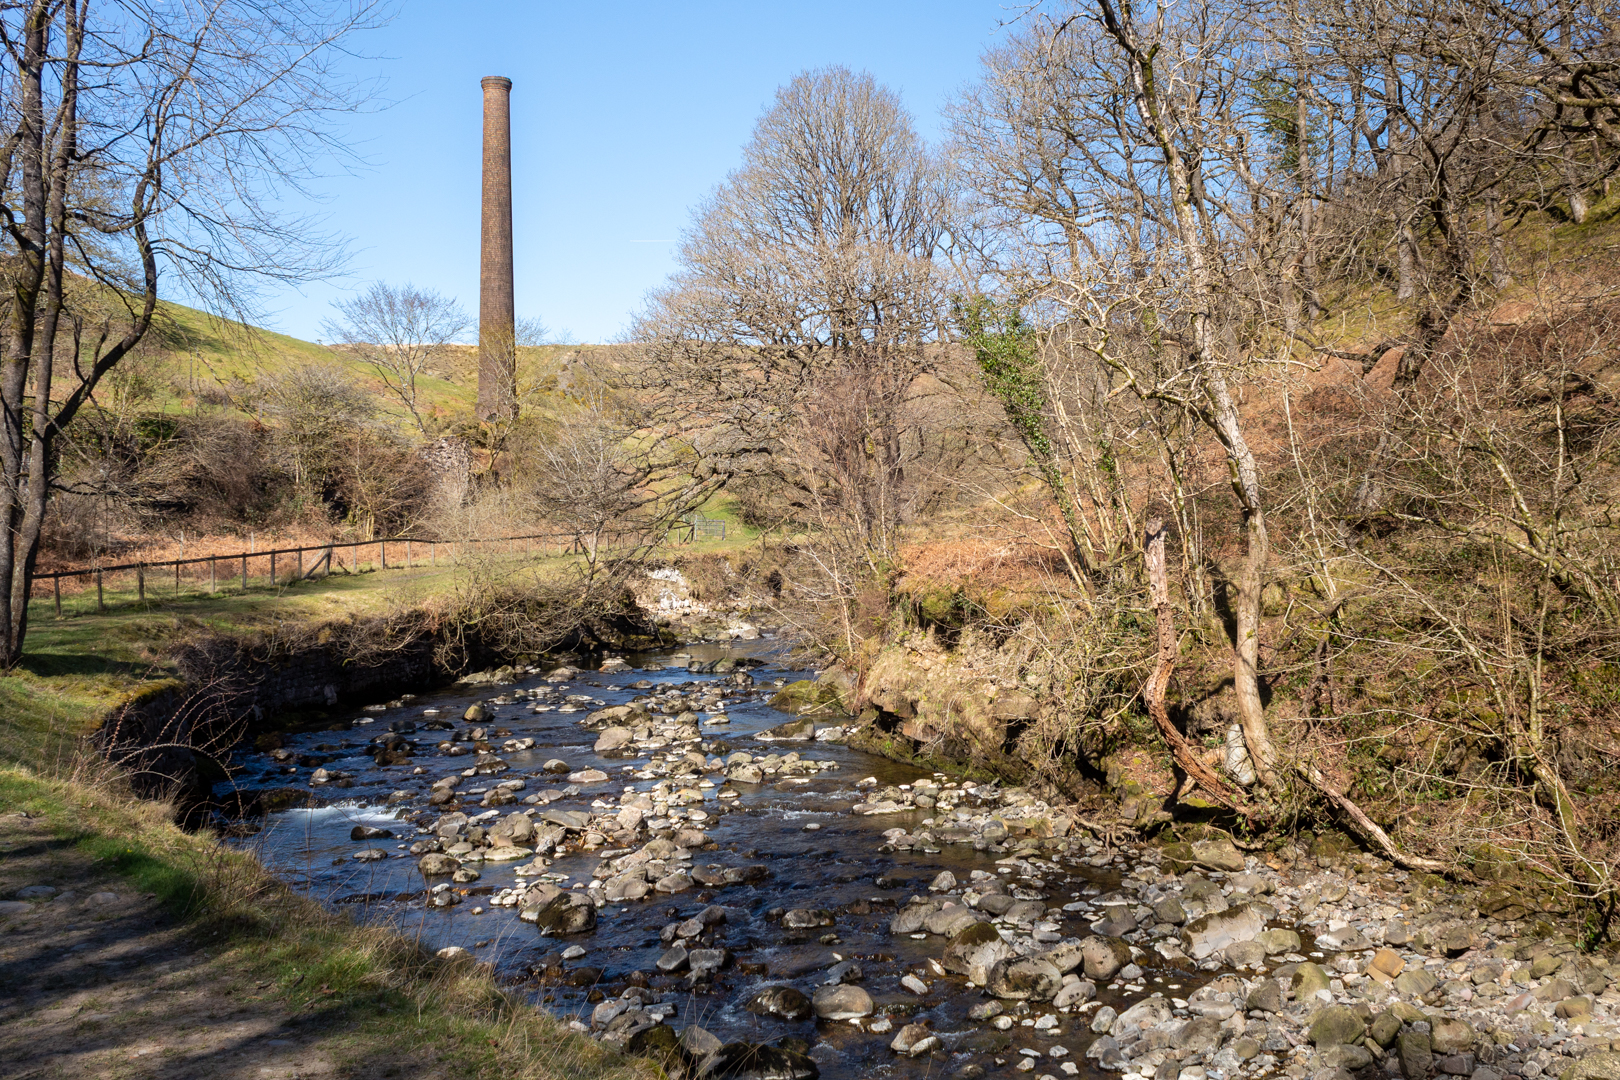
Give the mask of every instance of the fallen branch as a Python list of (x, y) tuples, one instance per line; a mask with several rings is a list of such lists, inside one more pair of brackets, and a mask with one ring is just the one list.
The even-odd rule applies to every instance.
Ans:
[(1379, 850), (1394, 864), (1408, 870), (1418, 870), (1442, 874), (1451, 877), (1471, 880), (1470, 876), (1458, 867), (1438, 861), (1404, 853), (1399, 850), (1385, 831), (1379, 826), (1349, 797), (1335, 788), (1317, 768), (1308, 764), (1301, 764), (1296, 767), (1301, 776), (1343, 813), (1353, 831)]

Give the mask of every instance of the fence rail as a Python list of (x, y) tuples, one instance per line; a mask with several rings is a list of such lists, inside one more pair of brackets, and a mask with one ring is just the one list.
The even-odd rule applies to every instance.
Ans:
[[(94, 585), (97, 612), (107, 610), (108, 575), (134, 575), (134, 600), (145, 603), (149, 587), (155, 593), (167, 586), (172, 574), (171, 596), (181, 596), (187, 578), (194, 582), (193, 592), (204, 592), (202, 568), (206, 567), (206, 594), (213, 595), (237, 582), (241, 592), (247, 592), (255, 576), (276, 586), (327, 576), (338, 570), (355, 574), (369, 567), (380, 570), (439, 565), (442, 548), (449, 548), (448, 558), (461, 557), (469, 548), (482, 553), (499, 544), (501, 554), (513, 554), (534, 555), (537, 544), (543, 553), (554, 546), (561, 555), (578, 547), (574, 534), (549, 533), (509, 537), (450, 540), (403, 537), (313, 545), (166, 560), (142, 561), (33, 574), (31, 598), (52, 598), (57, 617), (64, 617), (63, 583), (68, 581), (70, 597), (76, 585), (85, 593)], [(362, 561), (375, 548), (375, 561)]]
[(708, 518), (704, 517), (700, 514), (695, 514), (684, 519), (691, 530), (690, 539), (694, 541), (701, 539), (713, 539), (724, 540), (726, 536), (726, 530), (727, 524), (725, 520)]

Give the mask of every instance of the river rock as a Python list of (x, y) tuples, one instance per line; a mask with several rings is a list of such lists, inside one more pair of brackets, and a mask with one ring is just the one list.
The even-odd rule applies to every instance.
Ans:
[(1062, 986), (1062, 975), (1054, 965), (1038, 957), (1000, 960), (988, 973), (985, 985), (988, 992), (996, 997), (1009, 1000), (1049, 1001)]
[(964, 905), (948, 904), (924, 918), (923, 929), (930, 933), (952, 938), (971, 927), (984, 922), (984, 917)]
[(740, 1042), (726, 1044), (697, 1062), (690, 1073), (694, 1080), (816, 1080), (820, 1072), (814, 1061), (802, 1053), (776, 1046)]
[(1172, 895), (1158, 900), (1153, 906), (1154, 915), (1162, 922), (1177, 925), (1184, 923), (1187, 918), (1186, 912), (1179, 900)]
[(1194, 841), (1191, 845), (1192, 862), (1207, 869), (1232, 873), (1244, 870), (1244, 857), (1229, 840), (1212, 840)]
[(355, 825), (351, 831), (350, 836), (351, 840), (387, 839), (393, 838), (395, 834), (390, 829), (359, 825)]
[(1268, 956), (1281, 953), (1296, 952), (1301, 948), (1301, 939), (1296, 931), (1280, 928), (1272, 928), (1264, 931), (1255, 938)]
[(460, 861), (448, 855), (439, 853), (430, 853), (423, 856), (418, 864), (420, 872), (425, 876), (439, 876), (451, 874), (461, 866)]
[(1235, 967), (1250, 967), (1260, 965), (1266, 957), (1265, 947), (1257, 940), (1231, 943), (1223, 951), (1223, 956), (1227, 963)]
[(1016, 954), (1014, 949), (989, 923), (977, 923), (960, 934), (948, 945), (940, 962), (947, 972), (966, 976), (976, 986), (986, 986), (991, 971), (1000, 961), (1012, 959)]
[(813, 719), (806, 717), (775, 726), (758, 733), (754, 738), (764, 741), (809, 741), (815, 739), (815, 725)]
[(570, 831), (582, 831), (589, 826), (590, 815), (583, 811), (575, 811), (548, 809), (540, 815), (542, 821), (560, 826)]
[(1317, 1056), (1318, 1063), (1325, 1068), (1337, 1070), (1343, 1075), (1348, 1075), (1371, 1064), (1373, 1060), (1371, 1053), (1361, 1045), (1345, 1044), (1333, 1044), (1321, 1049)]
[(808, 1018), (814, 1010), (811, 1001), (801, 991), (789, 986), (778, 985), (765, 987), (756, 993), (743, 1007), (748, 1012), (763, 1016), (772, 1016), (791, 1021), (798, 1021)]
[(633, 732), (623, 727), (611, 726), (602, 730), (594, 746), (595, 753), (609, 753), (620, 750), (632, 744), (634, 737)]
[(567, 778), (570, 783), (577, 784), (589, 784), (605, 782), (610, 778), (606, 773), (597, 769), (586, 769), (570, 773)]
[(1448, 1017), (1432, 1017), (1430, 1038), (1432, 1052), (1439, 1054), (1452, 1054), (1464, 1052), (1472, 1048), (1474, 1041), (1474, 1032), (1470, 1025), (1464, 1021)]
[(1426, 1077), (1432, 1069), (1433, 1059), (1429, 1035), (1425, 1032), (1414, 1029), (1402, 1031), (1397, 1040), (1397, 1055), (1404, 1075), (1411, 1080)]
[(1225, 910), (1205, 915), (1188, 923), (1182, 932), (1183, 949), (1194, 959), (1203, 959), (1213, 955), (1235, 942), (1254, 940), (1265, 928), (1265, 917), (1253, 904), (1240, 904)]
[(490, 837), (498, 841), (504, 839), (515, 845), (526, 844), (535, 837), (536, 832), (533, 820), (524, 814), (519, 813), (508, 815), (500, 819), (490, 831)]
[(930, 1031), (927, 1026), (921, 1023), (913, 1023), (903, 1026), (891, 1043), (891, 1049), (905, 1056), (916, 1057), (929, 1052), (940, 1044), (939, 1038)]
[(1118, 972), (1132, 961), (1132, 955), (1128, 944), (1119, 938), (1089, 937), (1080, 943), (1082, 968), (1087, 978), (1099, 981), (1110, 981)]
[(1421, 997), (1433, 991), (1438, 984), (1437, 977), (1422, 967), (1413, 967), (1406, 970), (1394, 980), (1394, 989), (1406, 997)]
[(1352, 1043), (1362, 1038), (1365, 1032), (1365, 1027), (1361, 1018), (1354, 1010), (1346, 1006), (1334, 1005), (1319, 1010), (1311, 1022), (1308, 1031), (1309, 1039), (1319, 1048), (1335, 1045)]
[(1155, 995), (1137, 1003), (1115, 1017), (1107, 1032), (1115, 1039), (1119, 1039), (1128, 1032), (1135, 1032), (1143, 1029), (1144, 1025), (1149, 1028), (1157, 1027), (1170, 1021), (1173, 1015), (1170, 1003), (1163, 996)]
[(1319, 965), (1309, 962), (1303, 962), (1297, 966), (1291, 980), (1291, 987), (1296, 1001), (1303, 1001), (1313, 998), (1320, 992), (1330, 991), (1331, 981), (1326, 971)]
[(1256, 983), (1247, 996), (1245, 1003), (1246, 1009), (1274, 1013), (1282, 1012), (1284, 1003), (1281, 985), (1274, 979), (1263, 979)]
[(541, 936), (565, 936), (594, 930), (597, 923), (596, 908), (590, 897), (580, 892), (564, 891), (550, 884), (531, 887), (520, 900), (520, 918), (535, 923)]
[(915, 933), (923, 929), (926, 918), (942, 906), (938, 900), (910, 904), (896, 912), (890, 921), (890, 931), (894, 934), (906, 934)]
[(812, 1004), (818, 1018), (829, 1020), (846, 1020), (869, 1016), (873, 1011), (873, 1002), (867, 991), (857, 985), (839, 984), (819, 987), (813, 995)]
[(1184, 1023), (1171, 1035), (1170, 1044), (1174, 1049), (1209, 1056), (1219, 1048), (1222, 1038), (1220, 1021), (1207, 1017), (1198, 1017)]
[(1054, 1008), (1063, 1009), (1075, 1008), (1093, 999), (1096, 995), (1097, 989), (1095, 984), (1089, 981), (1077, 979), (1073, 981), (1066, 981), (1054, 996), (1052, 1003)]
[(693, 1024), (686, 1027), (681, 1034), (677, 1044), (692, 1058), (698, 1061), (721, 1048), (722, 1044), (719, 1038), (700, 1026)]
[(1578, 1060), (1559, 1074), (1559, 1080), (1620, 1080), (1620, 1050), (1590, 1054)]
[(836, 922), (832, 913), (823, 909), (793, 909), (786, 912), (782, 919), (782, 926), (787, 929), (806, 929), (832, 926)]

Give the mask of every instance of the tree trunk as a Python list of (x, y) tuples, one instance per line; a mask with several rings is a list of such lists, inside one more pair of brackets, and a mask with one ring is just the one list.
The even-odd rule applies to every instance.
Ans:
[(1168, 683), (1179, 653), (1179, 640), (1170, 603), (1163, 523), (1158, 518), (1147, 521), (1144, 556), (1150, 587), (1150, 598), (1156, 614), (1157, 651), (1155, 667), (1142, 691), (1150, 715), (1176, 762), (1187, 775), (1217, 801), (1235, 810), (1244, 812), (1242, 795), (1200, 760), (1191, 746), (1169, 718), (1166, 699)]
[(1240, 505), (1245, 537), (1244, 565), (1239, 575), (1235, 608), (1234, 685), (1246, 745), (1262, 782), (1269, 788), (1278, 787), (1274, 752), (1266, 725), (1257, 674), (1261, 593), (1269, 550), (1257, 465), (1242, 431), (1239, 416), (1221, 369), (1219, 348), (1210, 318), (1217, 303), (1216, 288), (1207, 260), (1195, 192), (1199, 186), (1195, 162), (1182, 155), (1178, 135), (1158, 100), (1153, 62), (1157, 49), (1143, 49), (1132, 26), (1122, 21), (1111, 0), (1098, 0), (1105, 26), (1129, 58), (1131, 87), (1139, 115), (1144, 119), (1163, 157), (1180, 252), (1186, 261), (1192, 342), (1187, 364), (1189, 371), (1203, 371), (1203, 405), (1199, 410), (1200, 419), (1215, 433), (1226, 453), (1232, 489)]

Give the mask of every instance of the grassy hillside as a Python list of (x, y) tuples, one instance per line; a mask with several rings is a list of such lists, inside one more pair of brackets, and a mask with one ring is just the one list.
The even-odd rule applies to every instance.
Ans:
[[(224, 403), (233, 392), (306, 364), (338, 363), (362, 386), (377, 395), (381, 410), (406, 424), (410, 420), (370, 365), (338, 349), (215, 316), (181, 304), (164, 301), (147, 347), (132, 366), (140, 368), (155, 393), (155, 404), (166, 411), (178, 411), (210, 403)], [(427, 414), (447, 423), (471, 415), (477, 392), (477, 351), (474, 345), (456, 345), (448, 349), (440, 364), (419, 380), (418, 390)], [(591, 346), (548, 345), (520, 350), (521, 379), (543, 385), (568, 382), (567, 372)]]

